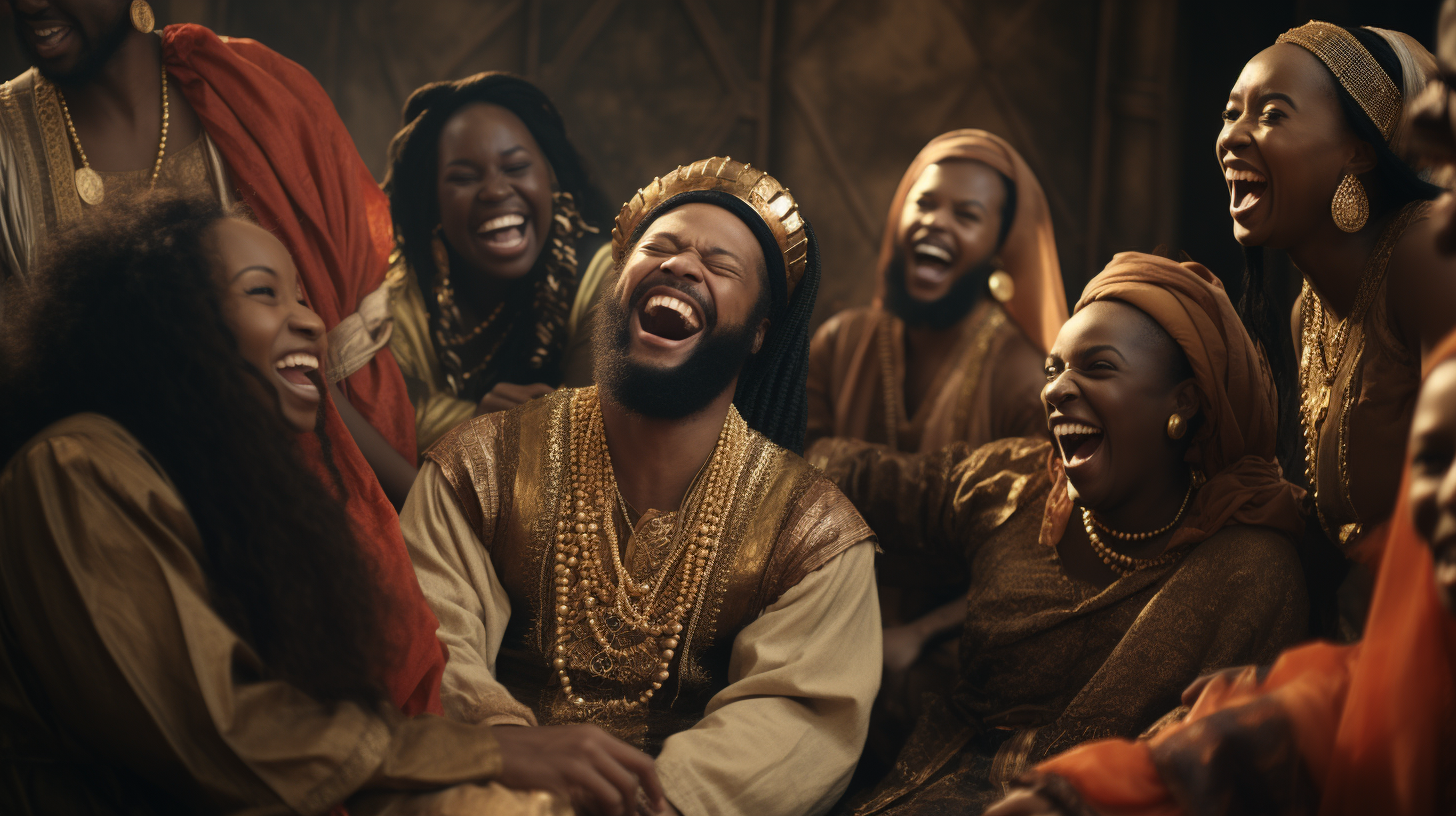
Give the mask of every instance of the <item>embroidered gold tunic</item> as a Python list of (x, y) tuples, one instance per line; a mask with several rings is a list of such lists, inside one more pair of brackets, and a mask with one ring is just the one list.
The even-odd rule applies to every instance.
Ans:
[[(559, 724), (590, 721), (658, 755), (658, 770), (672, 802), (685, 813), (764, 814), (824, 813), (842, 793), (862, 748), (880, 668), (879, 621), (874, 592), (872, 534), (842, 494), (808, 463), (750, 431), (740, 457), (703, 603), (688, 611), (668, 679), (644, 711), (628, 712), (595, 703), (637, 699), (643, 680), (630, 662), (599, 648), (565, 653), (575, 693), (593, 705), (575, 706), (565, 699), (555, 673), (554, 554), (560, 503), (570, 468), (572, 401), (592, 389), (564, 389), (510, 411), (479, 417), (455, 428), (430, 453), (400, 518), (422, 588), (441, 622), (440, 636), (451, 651), (441, 689), (447, 715), (470, 722)], [(676, 514), (648, 510), (622, 545), (623, 565), (637, 581), (654, 572), (669, 556)]]
[(919, 816), (943, 813), (977, 813), (1006, 793), (1006, 785), (1037, 761), (1088, 740), (1111, 736), (1134, 737), (1179, 704), (1180, 690), (1202, 673), (1227, 666), (1267, 662), (1303, 635), (1307, 612), (1300, 564), (1289, 540), (1264, 527), (1230, 526), (1208, 538), (1176, 563), (1138, 571), (1101, 588), (1068, 577), (1055, 550), (1039, 543), (1039, 531), (1051, 486), (1047, 468), (1050, 441), (1008, 438), (975, 450), (958, 444), (931, 455), (894, 454), (860, 442), (833, 440), (820, 443), (809, 453), (845, 491), (875, 529), (890, 560), (918, 550), (970, 575), (970, 586), (955, 691), (930, 701), (890, 775), (876, 790), (858, 800), (855, 812)]

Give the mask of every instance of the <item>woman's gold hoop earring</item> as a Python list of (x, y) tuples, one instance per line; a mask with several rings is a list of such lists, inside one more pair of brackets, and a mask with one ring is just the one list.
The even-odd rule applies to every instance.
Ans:
[(1335, 192), (1331, 205), (1332, 218), (1339, 229), (1347, 233), (1357, 233), (1367, 222), (1369, 215), (1369, 202), (1365, 187), (1354, 174), (1345, 174)]
[(1180, 439), (1185, 435), (1187, 427), (1184, 419), (1179, 413), (1173, 413), (1169, 418), (1167, 424), (1167, 434), (1170, 439), (1176, 440)]
[(146, 0), (133, 0), (130, 6), (130, 17), (132, 24), (136, 30), (144, 34), (151, 33), (155, 26), (155, 17), (152, 9)]

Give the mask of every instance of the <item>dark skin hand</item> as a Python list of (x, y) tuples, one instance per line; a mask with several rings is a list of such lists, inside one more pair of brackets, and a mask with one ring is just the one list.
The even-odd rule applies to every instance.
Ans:
[[(643, 330), (637, 311), (629, 301), (638, 284), (650, 274), (669, 275), (692, 287), (716, 307), (718, 325), (742, 325), (752, 313), (760, 293), (762, 252), (750, 229), (732, 213), (710, 204), (695, 203), (681, 206), (661, 216), (649, 226), (628, 258), (609, 296), (619, 298), (630, 312), (628, 353), (634, 360), (666, 368), (684, 364), (706, 332), (701, 331), (683, 340), (668, 340)], [(636, 509), (677, 510), (691, 482), (713, 450), (734, 395), (737, 377), (704, 410), (681, 420), (655, 419), (632, 413), (603, 395), (601, 407), (615, 477), (626, 501)], [(754, 350), (761, 344), (769, 323), (765, 318), (760, 325)]]
[[(161, 38), (138, 32), (129, 24), (129, 0), (10, 0), (22, 47), (33, 63), (54, 77), (64, 96), (77, 133), (92, 167), (100, 171), (130, 171), (154, 167), (161, 129)], [(167, 150), (169, 154), (195, 141), (201, 134), (200, 123), (175, 80), (169, 77)], [(107, 38), (120, 29), (126, 32), (114, 54), (90, 76), (72, 79), (65, 76), (88, 65)]]
[[(1380, 195), (1374, 147), (1358, 138), (1346, 121), (1335, 94), (1333, 77), (1318, 59), (1301, 47), (1289, 43), (1271, 46), (1249, 62), (1233, 88), (1224, 112), (1224, 126), (1216, 142), (1216, 152), (1229, 187), (1235, 238), (1243, 245), (1282, 248), (1332, 311), (1342, 318), (1353, 308), (1360, 277), (1381, 233), (1393, 215), (1370, 219), (1360, 231), (1348, 235), (1337, 228), (1330, 215), (1330, 202), (1344, 174), (1355, 174), (1375, 201)], [(1393, 322), (1411, 348), (1425, 354), (1456, 325), (1456, 262), (1435, 252), (1438, 225), (1430, 220), (1409, 227), (1397, 244), (1388, 267), (1388, 305)]]
[[(1136, 308), (1117, 301), (1097, 301), (1081, 309), (1064, 325), (1046, 359), (1047, 384), (1042, 392), (1049, 426), (1066, 466), (1070, 498), (1093, 511), (1105, 525), (1130, 533), (1154, 530), (1172, 520), (1187, 493), (1190, 475), (1183, 457), (1190, 437), (1175, 441), (1166, 436), (1167, 421), (1174, 412), (1189, 420), (1198, 412), (1197, 387), (1193, 380), (1172, 381), (1179, 350), (1152, 319)], [(1119, 578), (1093, 551), (1078, 512), (1074, 512), (1056, 549), (1069, 576), (1102, 588)], [(1101, 538), (1110, 549), (1137, 558), (1155, 557), (1165, 549), (1173, 531), (1161, 536), (1131, 543), (1108, 535)]]
[(630, 816), (639, 812), (639, 792), (644, 793), (654, 815), (677, 813), (668, 802), (650, 757), (590, 724), (546, 727), (496, 727), (492, 732), (501, 746), (502, 768), (499, 780), (503, 785), (520, 790), (543, 790), (565, 797), (577, 812), (602, 816)]
[[(951, 160), (928, 166), (908, 192), (896, 236), (906, 269), (906, 287), (911, 297), (929, 303), (944, 297), (958, 280), (996, 253), (1006, 189), (998, 173), (983, 162)], [(959, 327), (939, 331), (924, 327), (908, 327), (906, 334), (906, 377), (904, 398), (907, 415), (913, 416), (954, 351)]]

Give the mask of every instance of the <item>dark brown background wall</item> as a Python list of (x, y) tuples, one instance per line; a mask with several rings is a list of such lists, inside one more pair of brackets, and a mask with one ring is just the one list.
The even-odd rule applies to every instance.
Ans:
[[(870, 298), (873, 260), (888, 203), (905, 165), (928, 139), (954, 127), (981, 127), (1002, 135), (1021, 151), (1047, 190), (1070, 300), (1116, 250), (1180, 247), (1236, 286), (1243, 261), (1229, 231), (1226, 191), (1211, 149), (1224, 100), (1243, 63), (1285, 30), (1310, 18), (1404, 30), (1431, 47), (1438, 0), (893, 0), (187, 0), (152, 0), (160, 22), (201, 22), (224, 34), (254, 37), (308, 67), (331, 94), (365, 161), (382, 177), (385, 149), (406, 96), (421, 83), (492, 69), (514, 70), (543, 84), (562, 110), (571, 133), (609, 196), (620, 202), (655, 175), (709, 154), (727, 154), (767, 168), (792, 188), (822, 240), (826, 274), (817, 317)], [(0, 67), (8, 77), (24, 68), (11, 37), (0, 37)]]

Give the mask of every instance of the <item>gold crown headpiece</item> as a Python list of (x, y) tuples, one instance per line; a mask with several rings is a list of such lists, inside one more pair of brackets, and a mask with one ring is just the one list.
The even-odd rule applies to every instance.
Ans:
[(639, 226), (646, 217), (671, 198), (681, 193), (693, 191), (723, 191), (746, 203), (757, 213), (774, 237), (782, 254), (787, 282), (787, 293), (791, 298), (807, 267), (808, 237), (805, 223), (791, 192), (766, 172), (725, 157), (714, 157), (679, 167), (642, 188), (624, 205), (616, 219), (612, 233), (614, 261), (620, 264)]
[(1342, 86), (1361, 107), (1388, 142), (1397, 127), (1403, 108), (1403, 97), (1399, 88), (1359, 40), (1343, 27), (1320, 21), (1311, 21), (1279, 36), (1275, 43), (1292, 43), (1307, 49), (1324, 63)]

